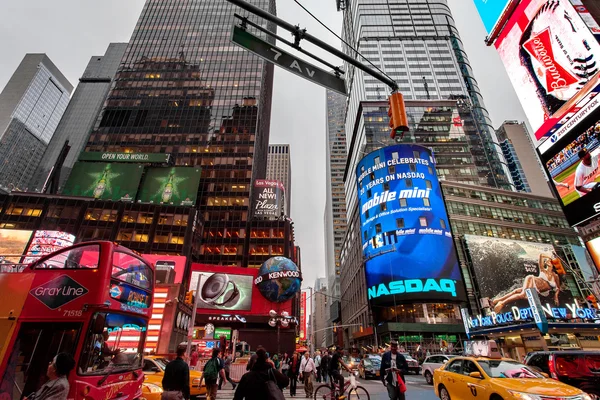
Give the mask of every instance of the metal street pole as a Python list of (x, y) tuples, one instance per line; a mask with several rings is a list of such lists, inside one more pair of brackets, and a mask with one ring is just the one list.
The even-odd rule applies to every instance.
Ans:
[[(315, 350), (314, 341), (315, 343), (314, 334), (314, 321), (312, 321), (311, 324), (311, 331), (310, 335), (311, 339), (310, 344), (310, 353), (313, 354)], [(313, 289), (314, 288), (310, 287), (311, 307), (311, 319), (313, 319), (314, 314), (313, 293)]]
[(332, 54), (372, 76), (378, 79), (390, 87), (392, 91), (398, 91), (398, 84), (393, 80), (381, 73), (368, 67), (360, 62), (334, 47), (300, 29), (298, 26), (295, 26), (279, 18), (260, 8), (241, 0), (226, 0), (229, 2), (243, 9), (263, 18), (268, 21), (272, 22), (295, 35), (295, 41), (296, 47), (299, 47), (299, 41), (303, 39)]

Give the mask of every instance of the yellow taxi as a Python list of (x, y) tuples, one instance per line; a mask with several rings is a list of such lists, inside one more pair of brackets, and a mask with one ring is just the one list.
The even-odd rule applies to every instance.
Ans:
[[(158, 356), (145, 356), (143, 364), (144, 382), (142, 386), (142, 391), (143, 397), (147, 400), (160, 400), (163, 391), (162, 386), (162, 380), (164, 375), (164, 371), (169, 361), (166, 358)], [(202, 373), (199, 371), (190, 370), (190, 395), (193, 399), (206, 394), (206, 388), (203, 381), (201, 384)]]
[(534, 400), (592, 400), (590, 396), (578, 389), (555, 380), (550, 379), (527, 366), (514, 360), (498, 357), (465, 356), (453, 358), (440, 368), (435, 370), (433, 375), (435, 394), (442, 400), (464, 400), (475, 399), (496, 400), (511, 399)]

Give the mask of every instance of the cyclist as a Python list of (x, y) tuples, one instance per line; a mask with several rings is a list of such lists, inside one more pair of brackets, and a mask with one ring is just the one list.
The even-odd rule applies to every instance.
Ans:
[(334, 350), (329, 363), (328, 371), (331, 378), (332, 384), (337, 382), (339, 389), (339, 393), (337, 397), (338, 400), (343, 400), (347, 397), (344, 394), (344, 378), (340, 372), (340, 368), (343, 367), (346, 371), (351, 372), (351, 370), (344, 362), (342, 358), (342, 354), (343, 350), (341, 346), (336, 346), (333, 350)]
[(401, 379), (405, 382), (404, 374), (408, 372), (408, 366), (405, 357), (400, 353), (398, 353), (398, 342), (393, 339), (390, 343), (390, 350), (383, 355), (380, 368), (380, 375), (382, 382), (388, 391), (389, 400), (405, 400), (405, 395), (401, 390), (400, 386), (398, 383), (398, 377), (397, 373), (399, 373)]

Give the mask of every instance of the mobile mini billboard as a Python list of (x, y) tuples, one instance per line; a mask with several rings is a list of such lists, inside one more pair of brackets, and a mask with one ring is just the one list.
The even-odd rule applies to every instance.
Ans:
[(573, 297), (567, 286), (563, 275), (559, 275), (556, 266), (563, 263), (555, 252), (553, 245), (547, 244), (483, 236), (465, 235), (465, 240), (471, 260), (476, 282), (479, 289), (480, 297), (489, 299), (491, 308), (494, 312), (499, 313), (511, 311), (512, 307), (525, 308), (529, 306), (525, 289), (530, 288), (537, 290), (542, 305), (550, 304), (554, 306), (573, 303)]
[(417, 301), (441, 301), (458, 302), (466, 300), (465, 290), (442, 193), (435, 170), (435, 160), (430, 150), (423, 146), (404, 144), (382, 148), (366, 155), (358, 164), (356, 169), (361, 227), (360, 233), (365, 260), (368, 297), (372, 304), (389, 305)]
[(144, 203), (164, 204), (190, 206), (195, 205), (197, 198), (201, 172), (200, 167), (182, 167), (162, 168), (159, 167), (147, 169), (138, 194), (138, 201)]
[(110, 163), (76, 162), (63, 190), (62, 194), (67, 195), (89, 197), (102, 200), (125, 201), (133, 202), (135, 198), (142, 175), (144, 166), (138, 164)]
[(597, 73), (600, 67), (600, 46), (588, 27), (568, 0), (522, 0), (515, 9), (494, 44), (504, 64), (511, 81), (534, 132), (533, 142), (536, 147), (544, 140), (547, 133), (546, 129), (540, 129), (545, 121), (555, 113), (583, 88), (586, 83)]

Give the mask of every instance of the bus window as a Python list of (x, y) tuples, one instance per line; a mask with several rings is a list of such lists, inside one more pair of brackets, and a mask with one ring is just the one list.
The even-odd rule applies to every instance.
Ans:
[(132, 370), (141, 368), (143, 345), (147, 328), (146, 322), (143, 318), (115, 313), (96, 313), (95, 318), (98, 314), (102, 314), (106, 319), (101, 334), (89, 328), (78, 369), (79, 374), (104, 374), (112, 370)]
[(100, 254), (100, 245), (87, 245), (56, 253), (54, 256), (40, 263), (35, 265), (35, 269), (94, 269), (98, 267)]
[(147, 289), (151, 288), (153, 281), (153, 273), (149, 266), (147, 265), (140, 259), (128, 254), (116, 251), (113, 255), (113, 261), (112, 278), (135, 285), (142, 288)]

